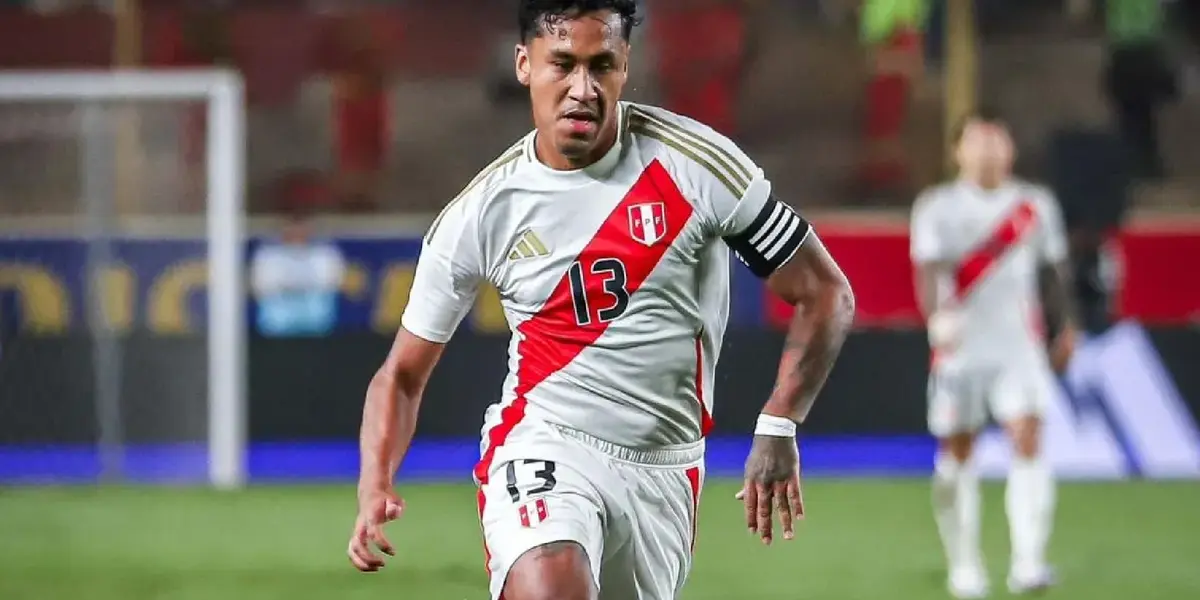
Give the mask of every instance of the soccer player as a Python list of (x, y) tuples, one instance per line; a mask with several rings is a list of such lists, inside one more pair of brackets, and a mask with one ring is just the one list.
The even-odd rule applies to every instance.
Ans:
[(1057, 202), (1048, 191), (1013, 178), (1014, 144), (1004, 121), (985, 109), (964, 120), (957, 142), (956, 156), (960, 171), (959, 180), (926, 190), (915, 202), (911, 223), (911, 255), (916, 266), (918, 295), (928, 324), (933, 359), (929, 385), (929, 428), (939, 441), (933, 486), (935, 516), (949, 562), (949, 590), (958, 598), (985, 597), (989, 586), (979, 546), (980, 481), (971, 461), (972, 445), (989, 414), (1004, 427), (1013, 445), (1014, 457), (1007, 483), (1006, 502), (1012, 549), (1008, 586), (1015, 594), (1051, 586), (1053, 578), (1044, 554), (1051, 531), (1055, 493), (1051, 469), (1043, 457), (1040, 436), (1041, 415), (1055, 384), (1051, 369), (1061, 370), (1069, 359), (1074, 345), (1074, 314), (1069, 290), (1066, 243)]
[(480, 460), (475, 469), (492, 598), (511, 600), (664, 600), (678, 597), (690, 567), (703, 469), (704, 435), (711, 427), (713, 377), (729, 312), (730, 248), (772, 291), (798, 307), (781, 360), (777, 385), (761, 413), (747, 464), (743, 494), (746, 525), (768, 543), (775, 538), (774, 517), (786, 540), (794, 535), (793, 520), (803, 516), (795, 433), (832, 367), (853, 318), (853, 297), (848, 283), (804, 218), (775, 198), (762, 170), (731, 142), (702, 124), (660, 109), (619, 101), (629, 69), (631, 29), (637, 21), (635, 0), (523, 0), (519, 7), (520, 41), (515, 50), (515, 75), (530, 91), (535, 129), (483, 170), (440, 214), (426, 235), (410, 296), (394, 346), (367, 391), (362, 428), (359, 512), (347, 553), (358, 570), (375, 571), (385, 564), (375, 550), (393, 553), (381, 525), (401, 514), (404, 505), (393, 489), (393, 477), (411, 443), (422, 392), (436, 362), (484, 281), (497, 288), (512, 331), (508, 375), (497, 402), (486, 411)]

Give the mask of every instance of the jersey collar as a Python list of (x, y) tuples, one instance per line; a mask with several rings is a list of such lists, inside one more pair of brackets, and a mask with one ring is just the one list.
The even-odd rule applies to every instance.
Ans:
[(1003, 182), (998, 186), (992, 189), (985, 189), (965, 179), (960, 178), (957, 182), (959, 189), (965, 192), (971, 198), (987, 201), (991, 201), (1010, 197), (1017, 187), (1011, 179)]

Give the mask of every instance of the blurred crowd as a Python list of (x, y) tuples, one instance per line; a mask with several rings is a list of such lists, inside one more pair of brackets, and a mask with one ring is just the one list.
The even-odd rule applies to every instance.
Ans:
[[(1200, 103), (1189, 92), (1196, 73), (1197, 3), (1187, 0), (974, 0), (972, 28), (947, 18), (949, 0), (644, 0), (648, 19), (634, 41), (639, 54), (631, 72), (630, 95), (696, 117), (740, 141), (799, 203), (820, 206), (905, 206), (918, 188), (946, 175), (945, 116), (954, 78), (970, 78), (976, 99), (1006, 113), (1018, 135), (1024, 173), (1053, 182), (1065, 196), (1108, 197), (1114, 212), (1132, 202), (1173, 207), (1200, 207), (1196, 136), (1200, 131)], [(428, 212), (438, 209), (479, 168), (530, 127), (525, 105), (512, 77), (513, 1), (479, 0), (237, 0), (0, 0), (0, 69), (229, 66), (239, 69), (246, 80), (249, 203), (256, 213), (298, 208), (321, 212)], [(81, 199), (97, 168), (138, 184), (119, 193), (120, 210), (138, 214), (198, 213), (204, 206), (205, 111), (201, 102), (106, 104), (109, 126), (100, 134), (71, 124), (79, 102), (24, 104), (0, 101), (0, 210), (8, 214), (67, 214), (83, 210)], [(114, 157), (98, 166), (80, 158), (84, 137), (97, 135), (114, 144)], [(943, 69), (948, 57), (964, 50), (976, 56), (974, 70)]]

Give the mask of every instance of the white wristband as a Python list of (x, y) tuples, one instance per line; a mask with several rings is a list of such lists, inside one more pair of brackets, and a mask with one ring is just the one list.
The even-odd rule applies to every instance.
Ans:
[(796, 434), (797, 426), (795, 422), (787, 418), (764, 414), (760, 414), (757, 420), (754, 435), (759, 436), (794, 438)]

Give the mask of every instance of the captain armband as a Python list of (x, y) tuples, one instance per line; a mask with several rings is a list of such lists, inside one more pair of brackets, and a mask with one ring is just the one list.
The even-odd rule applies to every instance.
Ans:
[(725, 237), (724, 240), (738, 258), (758, 277), (766, 278), (791, 258), (803, 242), (811, 230), (811, 224), (790, 207), (776, 200), (772, 196), (765, 204), (751, 224), (741, 233)]

